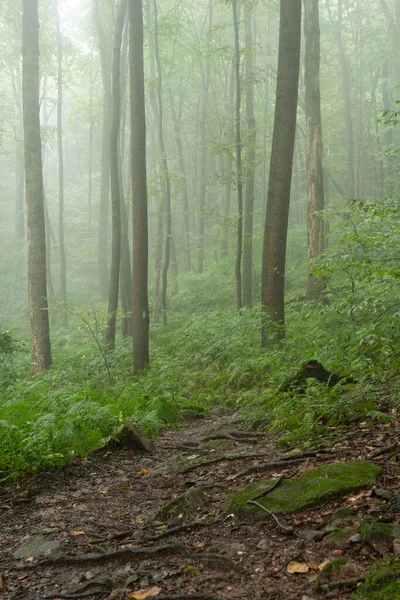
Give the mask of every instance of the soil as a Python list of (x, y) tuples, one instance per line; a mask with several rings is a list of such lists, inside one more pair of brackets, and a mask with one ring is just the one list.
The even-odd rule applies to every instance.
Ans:
[[(314, 453), (259, 473), (250, 467), (276, 459), (294, 448), (282, 450), (271, 433), (255, 435), (248, 422), (231, 422), (230, 417), (217, 417), (193, 421), (163, 432), (155, 441), (153, 454), (139, 455), (130, 450), (104, 451), (84, 459), (77, 457), (66, 467), (36, 476), (18, 489), (0, 489), (0, 597), (4, 600), (35, 600), (45, 598), (135, 598), (182, 599), (307, 600), (325, 598), (349, 599), (362, 575), (376, 559), (400, 552), (400, 544), (368, 544), (358, 532), (364, 518), (399, 523), (400, 505), (365, 490), (293, 514), (279, 515), (278, 521), (266, 513), (261, 520), (225, 513), (231, 494), (253, 481), (278, 477), (289, 478), (326, 462), (370, 459), (383, 467), (384, 474), (377, 487), (398, 495), (400, 466), (392, 446), (378, 456), (371, 456), (374, 451), (395, 444), (399, 423), (396, 415), (391, 423), (356, 423), (330, 431), (329, 435), (315, 440)], [(200, 487), (207, 501), (191, 515), (178, 515), (173, 522), (160, 521), (156, 516), (158, 509), (192, 487)], [(350, 576), (333, 580), (323, 590), (315, 584), (322, 564), (340, 558), (351, 563)], [(351, 514), (351, 539), (329, 544), (323, 538), (331, 529), (336, 509), (347, 509), (342, 514)], [(179, 474), (169, 467), (172, 456), (184, 454), (189, 462), (200, 455), (205, 461), (222, 458)], [(24, 549), (28, 538), (36, 538), (41, 548), (36, 555)], [(232, 451), (240, 454), (240, 458), (232, 458)]]

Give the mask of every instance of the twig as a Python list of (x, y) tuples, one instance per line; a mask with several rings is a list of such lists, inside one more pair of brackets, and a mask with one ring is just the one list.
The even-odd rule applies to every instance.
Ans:
[(156, 547), (122, 548), (118, 550), (104, 553), (95, 553), (70, 555), (64, 554), (41, 558), (35, 563), (25, 564), (15, 567), (16, 570), (27, 570), (32, 569), (38, 566), (48, 565), (93, 562), (104, 562), (104, 561), (125, 556), (143, 556), (147, 557), (170, 552), (182, 555), (193, 560), (199, 560), (204, 562), (221, 561), (227, 561), (230, 559), (221, 555), (211, 553), (203, 554), (192, 554), (178, 542)]
[(179, 472), (181, 474), (187, 473), (199, 468), (220, 462), (237, 460), (258, 458), (268, 456), (268, 454), (264, 454), (256, 453), (249, 454), (241, 453), (243, 454), (228, 455), (228, 456), (224, 455), (224, 456), (208, 460), (202, 461), (201, 463), (197, 463), (184, 468), (184, 469)]
[(84, 592), (76, 594), (70, 593), (71, 594), (65, 593), (59, 593), (47, 596), (43, 596), (45, 600), (56, 600), (60, 598), (63, 599), (74, 599), (89, 598), (100, 595), (103, 596), (109, 596), (110, 590), (107, 591), (103, 590), (98, 590), (96, 591)]
[(182, 593), (184, 594), (168, 594), (160, 596), (157, 596), (157, 600), (232, 600), (234, 599), (227, 596), (217, 596), (214, 594), (188, 594)]
[(267, 488), (262, 492), (250, 499), (253, 500), (253, 501), (257, 499), (265, 496), (278, 486), (281, 481), (282, 481), (283, 477), (284, 476), (281, 476), (277, 478), (277, 479), (272, 485)]
[(321, 587), (329, 589), (333, 589), (346, 587), (350, 587), (355, 588), (360, 582), (364, 581), (365, 577), (359, 577), (359, 578), (344, 580), (321, 584)]
[(368, 460), (372, 459), (387, 453), (388, 452), (390, 452), (398, 447), (398, 441), (395, 442), (386, 446), (384, 446), (368, 454), (367, 457)]
[(199, 520), (197, 520), (190, 523), (184, 524), (177, 526), (171, 528), (164, 531), (159, 534), (146, 537), (145, 542), (152, 541), (156, 541), (163, 538), (170, 536), (185, 530), (190, 529), (197, 527), (210, 526), (210, 524)]
[(124, 548), (117, 550), (104, 553), (96, 553), (69, 555), (64, 554), (41, 558), (35, 563), (21, 565), (17, 570), (26, 570), (37, 566), (59, 564), (64, 564), (90, 562), (100, 562), (128, 555), (138, 556), (142, 555), (149, 556), (171, 552), (184, 555), (189, 554), (183, 546), (178, 543), (155, 547)]
[(293, 529), (292, 527), (288, 527), (282, 524), (276, 516), (276, 515), (267, 509), (261, 504), (254, 500), (249, 500), (248, 499), (247, 504), (252, 504), (256, 506), (265, 512), (271, 517), (272, 517), (280, 529), (286, 533), (292, 534), (299, 538), (300, 539), (302, 539)]

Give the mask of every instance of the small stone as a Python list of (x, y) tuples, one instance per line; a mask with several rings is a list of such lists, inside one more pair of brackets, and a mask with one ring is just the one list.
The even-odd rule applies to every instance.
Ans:
[(14, 553), (14, 558), (24, 558), (50, 554), (52, 550), (58, 549), (62, 544), (62, 542), (58, 540), (48, 540), (41, 536), (27, 538), (24, 542)]
[(363, 539), (360, 533), (356, 533), (358, 534), (353, 535), (349, 538), (351, 543), (357, 543), (361, 541)]

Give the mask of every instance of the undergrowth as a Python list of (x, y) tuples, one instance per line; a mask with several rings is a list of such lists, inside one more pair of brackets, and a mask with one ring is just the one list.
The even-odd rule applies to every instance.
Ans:
[[(285, 340), (265, 348), (260, 347), (260, 306), (235, 312), (232, 305), (233, 275), (224, 262), (214, 266), (202, 275), (189, 274), (180, 278), (180, 292), (171, 301), (167, 327), (153, 326), (151, 330), (151, 361), (144, 373), (132, 375), (132, 342), (119, 339), (114, 353), (105, 355), (103, 335), (105, 315), (96, 308), (71, 309), (69, 329), (52, 330), (53, 368), (43, 376), (32, 380), (28, 378), (29, 355), (26, 343), (16, 342), (13, 332), (0, 332), (0, 386), (2, 394), (0, 409), (0, 480), (14, 480), (30, 472), (59, 465), (102, 445), (127, 421), (136, 421), (152, 436), (166, 426), (179, 426), (180, 410), (190, 407), (206, 411), (214, 404), (229, 406), (243, 415), (263, 417), (283, 442), (308, 439), (359, 415), (373, 422), (388, 419), (375, 402), (382, 395), (388, 395), (393, 403), (400, 394), (397, 378), (400, 352), (400, 312), (397, 305), (400, 284), (396, 256), (399, 209), (393, 202), (378, 208), (364, 204), (347, 207), (330, 217), (333, 236), (328, 250), (315, 265), (315, 273), (328, 279), (323, 302), (298, 301), (299, 290), (296, 277), (288, 284)], [(318, 359), (328, 369), (358, 381), (351, 386), (338, 385), (331, 389), (312, 381), (302, 395), (277, 393), (279, 386), (289, 374), (310, 358)]]

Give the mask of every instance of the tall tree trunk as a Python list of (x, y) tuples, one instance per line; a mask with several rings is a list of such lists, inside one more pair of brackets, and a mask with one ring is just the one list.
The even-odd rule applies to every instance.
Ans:
[[(56, 239), (50, 219), (47, 197), (46, 196), (46, 187), (45, 183), (46, 179), (46, 145), (44, 141), (41, 145), (42, 166), (43, 180), (43, 196), (45, 227), (46, 253), (46, 280), (47, 294), (48, 298), (54, 298), (55, 294), (52, 276), (52, 270), (51, 266), (52, 262), (52, 243), (54, 248), (56, 245)], [(43, 123), (43, 130), (47, 131), (49, 119), (52, 111), (49, 114), (47, 110), (47, 79), (45, 76), (43, 84), (43, 91), (41, 100)], [(57, 311), (52, 311), (50, 306), (48, 306), (48, 310), (51, 320), (51, 324), (55, 323), (57, 319)]]
[[(324, 191), (322, 157), (322, 135), (320, 93), (320, 36), (318, 0), (304, 0), (305, 62), (305, 99), (306, 121), (306, 135), (307, 139), (306, 148), (306, 170), (308, 201), (308, 253), (309, 267), (313, 266), (311, 261), (324, 250), (324, 224), (322, 214), (317, 214), (324, 209)], [(324, 289), (324, 278), (313, 276), (309, 271), (307, 282), (307, 299), (319, 299)]]
[(351, 110), (350, 89), (348, 67), (342, 35), (342, 15), (343, 11), (342, 4), (342, 0), (338, 0), (338, 13), (337, 22), (334, 22), (329, 5), (329, 0), (326, 0), (326, 4), (330, 18), (332, 27), (335, 34), (338, 48), (342, 77), (342, 89), (344, 104), (344, 110), (346, 134), (347, 156), (346, 167), (347, 165), (347, 194), (348, 198), (353, 198), (355, 190), (354, 167), (354, 155), (353, 132), (353, 128)]
[[(93, 185), (93, 141), (94, 135), (95, 119), (93, 111), (93, 89), (97, 76), (93, 76), (92, 64), (91, 62), (90, 77), (89, 100), (89, 137), (88, 160), (88, 218), (89, 224), (91, 224), (92, 218), (92, 207)], [(92, 61), (93, 59), (93, 51), (92, 53)]]
[(124, 195), (124, 177), (123, 168), (125, 153), (125, 136), (127, 104), (126, 99), (126, 89), (128, 69), (127, 68), (127, 58), (129, 35), (129, 26), (125, 31), (121, 59), (121, 83), (122, 99), (121, 106), (122, 110), (121, 119), (119, 154), (119, 170), (120, 192), (121, 218), (121, 252), (120, 275), (120, 292), (122, 316), (121, 321), (122, 333), (123, 337), (132, 336), (132, 283), (131, 262), (129, 240), (129, 217)]
[(234, 31), (235, 63), (235, 81), (236, 87), (235, 120), (235, 141), (237, 178), (236, 176), (237, 190), (238, 213), (237, 224), (237, 245), (235, 271), (236, 287), (236, 307), (238, 311), (242, 306), (242, 281), (241, 268), (243, 237), (243, 191), (242, 168), (241, 145), (241, 127), (240, 123), (241, 113), (241, 92), (240, 69), (240, 57), (239, 34), (237, 7), (237, 0), (232, 0), (232, 4)]
[(28, 258), (28, 291), (30, 322), (31, 350), (31, 373), (34, 375), (42, 373), (50, 367), (52, 361), (49, 328), (46, 279), (46, 251), (43, 194), (43, 181), (41, 147), (39, 94), (39, 33), (38, 0), (23, 0), (22, 47), (23, 114), (24, 130), (26, 196), (27, 204)]
[[(210, 58), (208, 53), (206, 57), (205, 72), (203, 79), (203, 93), (201, 114), (200, 135), (203, 137), (200, 155), (200, 178), (197, 223), (197, 272), (201, 274), (204, 270), (205, 261), (204, 244), (205, 218), (205, 210), (207, 186), (207, 148), (205, 143), (208, 112), (209, 108), (208, 103), (208, 96), (210, 81)], [(210, 49), (212, 34), (213, 4), (213, 0), (208, 0), (208, 27), (207, 38), (208, 50)]]
[(252, 12), (251, 7), (246, 11), (245, 20), (245, 42), (246, 48), (245, 52), (246, 82), (246, 112), (247, 134), (247, 162), (245, 192), (244, 237), (243, 258), (243, 302), (244, 306), (252, 306), (252, 266), (253, 244), (253, 219), (255, 188), (255, 164), (256, 142), (256, 124), (254, 114), (253, 49), (252, 22)]
[(12, 72), (11, 80), (14, 96), (15, 103), (17, 108), (18, 122), (15, 131), (15, 145), (16, 167), (16, 193), (15, 216), (15, 233), (17, 238), (21, 240), (25, 237), (25, 212), (24, 208), (25, 198), (24, 167), (23, 134), (22, 129), (23, 117), (22, 112), (21, 83), (18, 77), (18, 86), (15, 80), (14, 72)]
[(120, 0), (119, 9), (115, 23), (112, 62), (112, 107), (113, 105), (110, 144), (110, 172), (112, 215), (112, 244), (108, 307), (108, 315), (105, 339), (108, 349), (114, 350), (115, 346), (116, 318), (118, 307), (119, 285), (121, 254), (121, 203), (120, 199), (119, 138), (121, 115), (121, 50), (123, 30), (127, 4), (127, 0)]
[(262, 271), (262, 307), (265, 314), (261, 329), (261, 343), (266, 346), (269, 330), (269, 319), (275, 328), (270, 333), (278, 339), (282, 339), (285, 334), (284, 290), (287, 234), (296, 123), (299, 71), (301, 28), (301, 0), (280, 0), (280, 17), (278, 67), (274, 123), (264, 237)]
[(184, 264), (185, 271), (186, 273), (191, 271), (191, 259), (190, 236), (188, 189), (186, 167), (185, 163), (181, 132), (181, 116), (176, 113), (174, 102), (174, 99), (170, 89), (170, 101), (173, 120), (175, 145), (178, 157), (178, 164), (181, 177), (182, 208), (183, 210), (183, 242)]
[(102, 150), (100, 194), (99, 219), (99, 241), (98, 252), (99, 274), (99, 281), (101, 300), (106, 301), (108, 294), (108, 263), (107, 259), (108, 253), (107, 249), (108, 243), (108, 211), (110, 180), (110, 116), (112, 112), (111, 71), (111, 66), (109, 46), (108, 42), (101, 19), (100, 12), (99, 0), (92, 0), (93, 16), (98, 38), (104, 97), (103, 95)]
[(234, 112), (234, 108), (235, 76), (235, 58), (233, 55), (229, 89), (229, 93), (227, 96), (225, 103), (225, 116), (229, 133), (227, 135), (227, 149), (225, 153), (224, 176), (225, 181), (224, 188), (224, 204), (223, 227), (223, 231), (221, 245), (221, 258), (227, 257), (228, 251), (228, 243), (230, 223), (230, 214), (232, 183), (232, 176), (233, 158), (231, 146), (234, 136), (230, 129)]
[[(65, 246), (64, 223), (64, 169), (63, 146), (63, 124), (62, 120), (63, 102), (63, 57), (60, 28), (58, 5), (59, 0), (55, 0), (55, 16), (57, 47), (57, 61), (58, 65), (57, 84), (57, 127), (58, 149), (58, 175), (59, 209), (58, 227), (59, 239), (60, 275), (60, 298), (65, 305), (67, 298), (66, 273), (66, 257)], [(68, 315), (66, 310), (61, 311), (61, 324), (66, 328), (68, 324)]]
[(129, 0), (129, 23), (130, 27), (129, 48), (130, 78), (131, 130), (131, 170), (132, 192), (133, 242), (132, 264), (133, 296), (132, 308), (133, 314), (133, 366), (135, 371), (141, 371), (149, 361), (149, 316), (148, 293), (148, 221), (147, 198), (146, 163), (146, 133), (144, 81), (143, 40), (143, 23), (142, 0)]
[(158, 81), (157, 91), (158, 109), (158, 130), (159, 144), (161, 155), (161, 174), (164, 184), (165, 191), (164, 195), (165, 217), (166, 228), (165, 237), (165, 244), (164, 261), (162, 271), (162, 284), (161, 301), (163, 324), (167, 325), (167, 295), (168, 273), (170, 261), (172, 226), (171, 197), (171, 190), (168, 164), (164, 140), (163, 123), (162, 81), (162, 72), (160, 59), (158, 33), (158, 25), (157, 0), (153, 0), (154, 14), (154, 47)]

